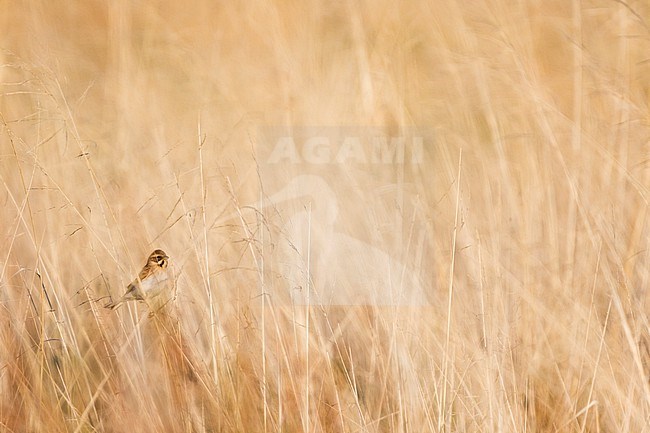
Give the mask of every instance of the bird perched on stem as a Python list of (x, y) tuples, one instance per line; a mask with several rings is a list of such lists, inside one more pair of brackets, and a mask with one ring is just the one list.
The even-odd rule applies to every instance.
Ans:
[(149, 256), (146, 263), (135, 280), (128, 285), (126, 293), (117, 301), (108, 303), (105, 307), (111, 309), (115, 309), (124, 302), (134, 300), (141, 301), (150, 299), (159, 295), (168, 287), (172, 278), (170, 270), (168, 269), (169, 259), (168, 255), (160, 249), (156, 249)]

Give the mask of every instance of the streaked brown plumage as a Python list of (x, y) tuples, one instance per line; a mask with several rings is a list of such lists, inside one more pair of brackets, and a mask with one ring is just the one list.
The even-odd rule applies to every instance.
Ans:
[(141, 301), (159, 294), (163, 291), (168, 284), (171, 277), (168, 267), (169, 258), (164, 251), (157, 249), (151, 253), (145, 265), (140, 272), (137, 278), (127, 286), (127, 291), (118, 301), (109, 303), (105, 307), (111, 309), (115, 309), (124, 302), (132, 300), (136, 300)]

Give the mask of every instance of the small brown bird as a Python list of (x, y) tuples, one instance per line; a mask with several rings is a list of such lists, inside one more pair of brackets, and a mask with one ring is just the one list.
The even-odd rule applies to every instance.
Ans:
[(162, 293), (172, 278), (170, 271), (168, 269), (169, 258), (164, 251), (157, 249), (150, 254), (146, 263), (135, 280), (127, 286), (127, 291), (118, 301), (109, 303), (105, 307), (111, 309), (115, 309), (124, 302), (132, 300), (142, 301), (148, 298), (154, 297)]

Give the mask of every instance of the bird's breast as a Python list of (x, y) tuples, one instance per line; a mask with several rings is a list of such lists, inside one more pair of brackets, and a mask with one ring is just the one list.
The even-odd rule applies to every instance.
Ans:
[(163, 289), (166, 285), (167, 280), (169, 280), (169, 275), (165, 272), (151, 274), (151, 275), (140, 282), (140, 286), (143, 292), (150, 294), (152, 292), (156, 292)]

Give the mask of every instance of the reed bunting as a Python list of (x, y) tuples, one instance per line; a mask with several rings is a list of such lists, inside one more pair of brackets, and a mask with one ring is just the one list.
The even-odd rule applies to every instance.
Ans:
[(164, 251), (157, 249), (150, 254), (146, 263), (135, 280), (128, 285), (126, 293), (117, 301), (109, 303), (105, 307), (111, 309), (115, 309), (124, 302), (134, 300), (141, 301), (150, 299), (159, 295), (169, 286), (172, 279), (171, 271), (168, 268), (169, 258)]

